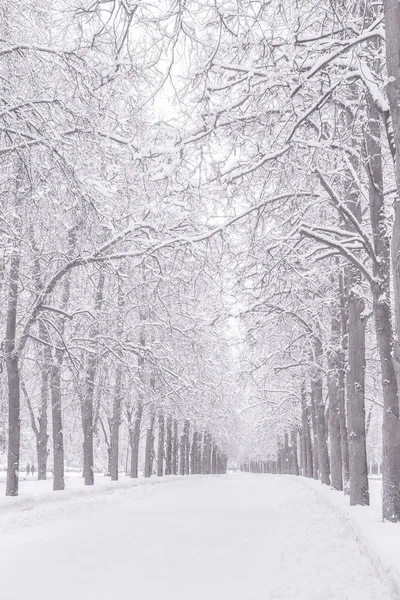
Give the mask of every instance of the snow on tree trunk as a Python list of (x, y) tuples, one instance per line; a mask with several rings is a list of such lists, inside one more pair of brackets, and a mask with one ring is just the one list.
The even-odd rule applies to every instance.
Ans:
[(399, 383), (397, 379), (394, 351), (394, 335), (390, 302), (391, 291), (390, 280), (390, 245), (384, 208), (383, 177), (382, 154), (380, 140), (380, 115), (371, 97), (367, 95), (368, 125), (366, 133), (367, 163), (367, 171), (369, 179), (369, 200), (371, 224), (374, 244), (374, 249), (377, 259), (373, 264), (374, 276), (371, 287), (373, 299), (373, 308), (377, 341), (380, 359), (384, 407), (382, 435), (383, 453), (382, 510), (384, 519), (395, 521), (400, 520), (400, 436), (398, 390)]
[[(342, 471), (342, 451), (339, 412), (338, 373), (339, 366), (338, 361), (338, 356), (341, 340), (340, 341), (341, 328), (340, 319), (338, 314), (333, 314), (331, 322), (331, 341), (332, 347), (328, 356), (328, 397), (329, 401), (328, 422), (330, 449), (330, 459), (331, 481), (332, 486), (338, 490), (343, 490)], [(335, 305), (332, 310), (337, 313)]]
[[(348, 349), (347, 402), (349, 457), (350, 491), (350, 505), (369, 505), (368, 470), (366, 450), (365, 417), (365, 334), (364, 301), (350, 289), (348, 301), (349, 336)], [(350, 281), (356, 282), (353, 276)]]
[(348, 346), (348, 318), (347, 299), (345, 291), (344, 276), (341, 270), (339, 278), (340, 314), (341, 334), (340, 332), (341, 341), (340, 348), (337, 355), (338, 381), (338, 405), (341, 442), (342, 468), (343, 490), (346, 496), (350, 493), (349, 470), (349, 451), (347, 425), (346, 404), (346, 384), (345, 359)]

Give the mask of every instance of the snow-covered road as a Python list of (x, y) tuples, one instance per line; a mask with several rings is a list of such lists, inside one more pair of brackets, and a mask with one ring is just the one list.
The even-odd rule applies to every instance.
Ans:
[(363, 556), (357, 542), (341, 520), (313, 490), (296, 478), (259, 475), (236, 474), (223, 477), (196, 477), (153, 487), (153, 495), (123, 495), (123, 503), (38, 525), (2, 534), (0, 542), (0, 596), (2, 600), (133, 600), (351, 600), (390, 600), (393, 596), (387, 584), (380, 579), (368, 557)]

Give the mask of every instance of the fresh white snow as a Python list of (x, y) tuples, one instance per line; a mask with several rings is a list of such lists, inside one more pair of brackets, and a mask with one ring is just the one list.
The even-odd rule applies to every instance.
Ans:
[[(164, 479), (163, 485), (156, 479), (143, 485), (130, 485), (126, 482), (78, 497), (59, 494), (57, 501), (37, 502), (31, 510), (23, 510), (15, 502), (13, 511), (2, 502), (0, 548), (1, 600), (126, 600), (134, 598), (144, 600), (299, 600), (389, 600), (395, 597), (389, 580), (378, 571), (344, 518), (325, 501), (319, 492), (297, 477), (237, 474), (225, 476)], [(17, 513), (23, 520), (12, 521)]]

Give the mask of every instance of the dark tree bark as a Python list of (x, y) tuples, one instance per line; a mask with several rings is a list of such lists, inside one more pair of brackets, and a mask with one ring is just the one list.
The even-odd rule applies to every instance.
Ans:
[(23, 380), (21, 378), (21, 388), (25, 397), (30, 416), (31, 424), (36, 440), (37, 459), (38, 469), (38, 480), (46, 480), (47, 474), (47, 462), (48, 454), (47, 443), (48, 439), (47, 428), (47, 409), (49, 393), (49, 377), (47, 365), (43, 364), (42, 367), (41, 396), (39, 412), (37, 423), (36, 419), (30, 398)]
[(303, 445), (304, 467), (304, 473), (303, 473), (306, 477), (313, 478), (313, 461), (312, 444), (310, 422), (311, 416), (311, 412), (310, 408), (307, 404), (307, 398), (305, 386), (303, 384), (301, 393), (302, 403), (302, 415)]
[(364, 301), (350, 290), (348, 301), (349, 333), (348, 367), (347, 380), (347, 394), (348, 400), (347, 404), (348, 426), (349, 454), (350, 491), (350, 505), (369, 505), (368, 471), (366, 449), (365, 420), (365, 336)]
[(189, 476), (190, 472), (190, 424), (189, 420), (186, 419), (184, 423), (185, 449), (185, 457), (184, 474)]
[[(115, 388), (114, 392), (113, 407), (111, 426), (110, 444), (111, 454), (111, 468), (110, 470), (111, 480), (118, 480), (119, 452), (119, 433), (121, 421), (122, 389), (122, 362), (120, 362), (116, 366)], [(118, 307), (117, 324), (116, 330), (118, 339), (121, 340), (123, 335), (124, 316), (123, 311), (125, 303), (125, 299), (122, 286), (121, 275), (120, 271), (118, 278), (118, 296), (117, 303)], [(118, 352), (118, 356), (121, 361), (122, 357), (121, 352)]]
[(332, 347), (329, 352), (328, 359), (328, 380), (329, 416), (328, 423), (330, 447), (330, 460), (331, 482), (332, 486), (338, 490), (343, 490), (342, 469), (342, 451), (339, 412), (338, 372), (339, 368), (338, 355), (341, 342), (340, 338), (341, 332), (340, 314), (336, 307), (333, 307), (333, 315), (331, 323), (331, 341)]
[(157, 466), (157, 474), (160, 478), (164, 473), (163, 465), (164, 461), (164, 446), (165, 428), (164, 415), (161, 409), (159, 413), (158, 422), (158, 443)]
[(198, 436), (197, 431), (194, 431), (192, 439), (191, 453), (190, 458), (190, 470), (191, 474), (196, 474), (197, 470), (197, 460)]
[(323, 395), (323, 385), (321, 368), (323, 360), (323, 349), (321, 340), (318, 335), (314, 335), (313, 343), (314, 353), (314, 359), (317, 367), (314, 371), (311, 382), (315, 407), (317, 433), (319, 476), (322, 484), (330, 485), (330, 467), (326, 433), (325, 414), (325, 407)]
[(135, 412), (135, 416), (133, 425), (130, 430), (131, 461), (130, 478), (138, 478), (139, 453), (139, 449), (141, 429), (141, 425), (143, 413), (143, 405), (141, 400), (139, 398), (136, 408)]
[(172, 418), (169, 414), (167, 418), (166, 431), (166, 454), (165, 475), (171, 475), (172, 471)]
[(154, 428), (155, 418), (154, 411), (151, 409), (150, 419), (146, 434), (145, 457), (144, 477), (150, 478), (152, 474), (153, 467), (154, 445)]
[(176, 419), (174, 419), (173, 422), (173, 434), (172, 457), (172, 473), (175, 475), (179, 474), (178, 473), (178, 448), (179, 442), (178, 423)]
[(346, 495), (350, 495), (349, 457), (348, 434), (347, 429), (346, 404), (346, 380), (345, 359), (348, 346), (348, 323), (347, 300), (343, 271), (339, 276), (340, 307), (341, 307), (340, 315), (341, 331), (341, 347), (337, 355), (338, 367), (338, 400), (339, 420), (341, 439), (342, 469), (343, 490)]
[(211, 472), (212, 474), (216, 474), (217, 472), (217, 448), (215, 444), (213, 444), (212, 449), (212, 461)]
[(20, 388), (19, 357), (16, 351), (16, 333), (17, 321), (18, 289), (20, 266), (20, 250), (17, 248), (12, 252), (10, 264), (10, 280), (8, 292), (8, 298), (4, 347), (5, 359), (8, 383), (8, 445), (7, 468), (6, 496), (18, 496), (18, 483), (20, 452)]
[(311, 392), (310, 396), (311, 400), (311, 421), (312, 425), (313, 455), (313, 479), (319, 479), (319, 462), (318, 439), (317, 427), (316, 404), (314, 394), (313, 387), (311, 387)]
[(112, 417), (111, 421), (110, 444), (110, 476), (113, 481), (118, 480), (119, 452), (119, 432), (121, 421), (122, 386), (122, 365), (120, 362), (116, 368), (116, 376), (114, 394)]
[(180, 440), (179, 457), (179, 474), (183, 476), (184, 474), (185, 476), (185, 470), (186, 448), (186, 439), (185, 426), (182, 431)]
[[(83, 472), (85, 485), (94, 485), (94, 401), (97, 369), (98, 365), (98, 357), (97, 353), (93, 352), (88, 355), (85, 381), (83, 394), (81, 400), (81, 410), (83, 437)], [(105, 280), (105, 275), (104, 271), (100, 271), (96, 293), (95, 304), (96, 320), (91, 328), (90, 337), (95, 340), (99, 334), (99, 324), (98, 315), (102, 305)]]
[(61, 376), (61, 366), (62, 356), (58, 355), (56, 350), (56, 358), (52, 365), (50, 372), (50, 383), (51, 397), (52, 419), (53, 441), (53, 491), (64, 490), (65, 486), (64, 471), (64, 450), (63, 435), (62, 412)]
[(298, 476), (299, 474), (298, 453), (297, 450), (297, 431), (296, 429), (292, 429), (291, 434), (291, 445), (292, 467), (292, 474)]
[[(380, 141), (380, 114), (371, 97), (367, 95), (368, 117), (368, 125), (366, 133), (366, 152), (367, 156), (366, 167), (369, 180), (369, 205), (374, 247), (377, 260), (373, 262), (373, 279), (371, 287), (373, 299), (373, 308), (377, 340), (380, 359), (384, 405), (382, 437), (383, 445), (383, 475), (382, 500), (383, 518), (392, 521), (400, 521), (400, 441), (398, 381), (396, 372), (394, 335), (390, 302), (391, 293), (390, 276), (390, 245), (384, 209), (382, 152)], [(397, 12), (400, 16), (399, 6), (397, 2)], [(399, 39), (400, 30), (396, 32)]]

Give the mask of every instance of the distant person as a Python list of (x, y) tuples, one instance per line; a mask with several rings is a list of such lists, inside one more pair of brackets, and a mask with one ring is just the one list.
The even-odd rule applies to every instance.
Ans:
[(30, 469), (30, 464), (28, 463), (26, 467), (26, 475), (29, 476), (31, 468)]
[(31, 475), (34, 476), (35, 470), (35, 468), (33, 464), (31, 466)]

